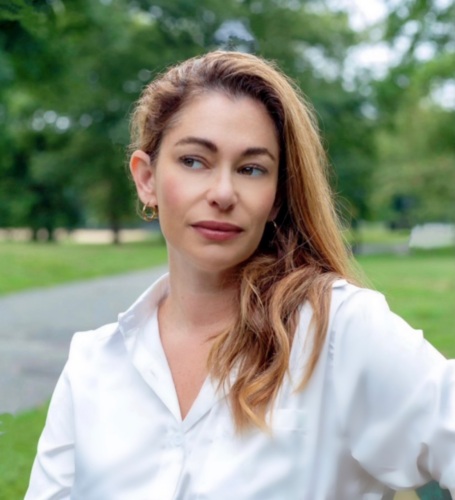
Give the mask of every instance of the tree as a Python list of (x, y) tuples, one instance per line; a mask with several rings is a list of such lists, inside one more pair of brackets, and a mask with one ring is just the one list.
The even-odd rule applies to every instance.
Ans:
[(42, 74), (58, 73), (59, 66), (55, 48), (44, 43), (42, 38), (49, 32), (47, 24), (50, 11), (48, 6), (36, 7), (20, 0), (0, 4), (0, 58), (2, 63), (0, 73), (0, 128), (1, 132), (0, 149), (0, 169), (1, 189), (0, 226), (22, 225), (26, 219), (33, 230), (34, 239), (39, 228), (46, 228), (51, 239), (56, 225), (71, 225), (77, 223), (78, 213), (70, 192), (59, 177), (43, 178), (33, 164), (39, 153), (59, 141), (63, 138), (52, 137), (43, 130), (33, 130), (31, 117), (36, 109), (34, 86), (39, 85)]
[[(187, 2), (183, 0), (157, 0), (152, 6), (146, 1), (115, 0), (108, 2), (81, 0), (47, 2), (43, 8), (15, 0), (16, 10), (2, 25), (7, 27), (2, 53), (14, 69), (11, 79), (15, 84), (8, 89), (8, 101), (19, 103), (11, 111), (13, 120), (25, 127), (28, 133), (13, 132), (9, 121), (5, 125), (17, 148), (30, 153), (22, 160), (23, 182), (33, 194), (31, 179), (44, 188), (38, 191), (43, 199), (49, 194), (48, 207), (64, 206), (51, 201), (53, 190), (62, 189), (68, 196), (69, 206), (78, 207), (78, 214), (89, 224), (106, 223), (117, 232), (121, 225), (131, 219), (133, 198), (130, 185), (125, 179), (124, 151), (128, 141), (127, 118), (133, 102), (146, 82), (169, 64), (218, 47), (252, 51), (276, 61), (302, 88), (316, 107), (331, 160), (337, 172), (336, 188), (347, 201), (346, 205), (353, 219), (367, 217), (372, 164), (374, 164), (373, 123), (363, 113), (365, 97), (343, 86), (343, 65), (348, 48), (362, 38), (350, 28), (346, 13), (329, 10), (319, 2), (311, 1), (243, 0)], [(20, 162), (12, 159), (9, 164), (19, 168)], [(10, 181), (17, 186), (19, 179), (13, 176)], [(23, 210), (19, 219), (27, 217), (27, 211)], [(24, 44), (18, 41), (21, 36), (28, 41)]]
[[(377, 86), (378, 108), (381, 112), (382, 127), (378, 137), (380, 155), (380, 166), (375, 175), (377, 188), (373, 202), (378, 211), (394, 222), (411, 225), (417, 222), (455, 220), (455, 33), (453, 29), (455, 18), (455, 3), (443, 7), (436, 3), (409, 0), (392, 12), (387, 21), (385, 34), (392, 45), (401, 39), (401, 46), (407, 46), (401, 56), (401, 60)], [(387, 211), (379, 210), (381, 206), (389, 207)]]

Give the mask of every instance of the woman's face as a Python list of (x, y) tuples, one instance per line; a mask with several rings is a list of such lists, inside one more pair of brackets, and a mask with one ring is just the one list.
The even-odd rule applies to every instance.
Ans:
[[(139, 195), (143, 202), (158, 206), (161, 229), (167, 242), (170, 266), (183, 265), (211, 272), (225, 272), (234, 269), (252, 255), (259, 245), (266, 223), (275, 217), (274, 204), (277, 186), (279, 158), (279, 147), (274, 124), (262, 103), (247, 97), (232, 98), (221, 92), (212, 92), (194, 99), (181, 110), (175, 122), (164, 135), (156, 162), (153, 166), (148, 165), (150, 175), (147, 180), (145, 193), (138, 184)], [(132, 171), (136, 181), (134, 163), (132, 159)]]

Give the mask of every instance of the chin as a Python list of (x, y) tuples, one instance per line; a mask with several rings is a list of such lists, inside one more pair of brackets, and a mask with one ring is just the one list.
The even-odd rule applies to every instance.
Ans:
[(231, 264), (223, 263), (205, 263), (199, 266), (199, 269), (203, 272), (208, 273), (213, 276), (214, 275), (225, 275), (229, 276), (230, 275), (234, 276), (239, 274), (243, 264), (246, 261), (243, 261), (235, 264), (229, 263)]
[(249, 256), (243, 259), (230, 260), (222, 259), (210, 259), (208, 258), (203, 260), (193, 261), (193, 266), (201, 271), (201, 272), (209, 274), (212, 276), (218, 275), (235, 276), (239, 274), (244, 264), (248, 261), (251, 256)]
[(255, 250), (248, 252), (229, 252), (227, 248), (208, 249), (210, 248), (201, 249), (198, 253), (194, 247), (188, 252), (177, 251), (177, 248), (168, 247), (169, 264), (175, 263), (175, 269), (182, 268), (193, 269), (197, 272), (210, 275), (214, 277), (217, 275), (238, 275), (245, 263), (255, 254)]

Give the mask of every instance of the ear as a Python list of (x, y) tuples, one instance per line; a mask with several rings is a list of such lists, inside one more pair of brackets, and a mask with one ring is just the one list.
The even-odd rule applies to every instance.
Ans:
[(155, 184), (155, 169), (152, 165), (148, 154), (141, 150), (135, 150), (131, 156), (129, 164), (130, 170), (137, 190), (138, 196), (142, 203), (150, 205), (157, 205), (156, 201)]
[(274, 202), (274, 204), (267, 219), (268, 222), (271, 222), (275, 220), (280, 210), (281, 206), (281, 202), (278, 198), (278, 195)]
[(271, 211), (267, 220), (268, 222), (272, 222), (277, 216), (279, 212), (279, 206), (275, 205), (274, 205)]

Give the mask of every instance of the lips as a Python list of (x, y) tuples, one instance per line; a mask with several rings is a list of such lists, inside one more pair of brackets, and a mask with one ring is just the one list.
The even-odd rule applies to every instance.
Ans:
[(232, 224), (222, 222), (212, 221), (202, 221), (194, 224), (193, 223), (193, 227), (197, 227), (210, 230), (224, 232), (240, 232), (243, 230), (240, 227)]
[(236, 225), (228, 223), (215, 221), (200, 221), (191, 225), (198, 233), (200, 235), (206, 239), (216, 241), (225, 241), (236, 237), (243, 232), (242, 228)]

